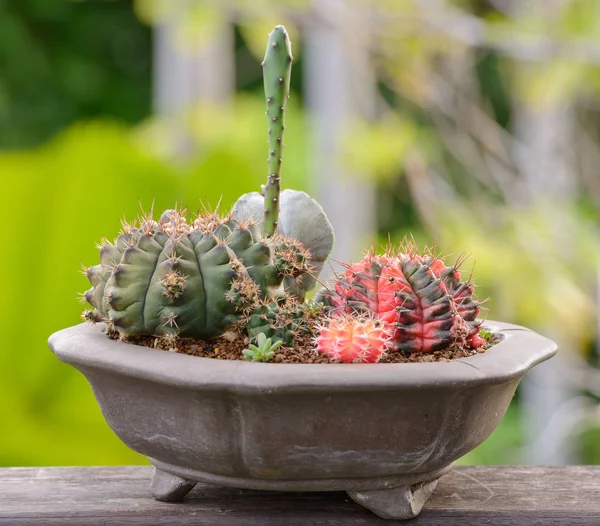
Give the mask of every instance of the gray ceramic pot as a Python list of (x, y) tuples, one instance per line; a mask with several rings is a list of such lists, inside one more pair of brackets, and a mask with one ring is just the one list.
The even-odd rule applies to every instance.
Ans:
[(100, 326), (78, 325), (53, 334), (48, 343), (59, 359), (78, 368), (88, 378), (108, 424), (127, 446), (148, 457), (156, 469), (152, 484), (153, 495), (159, 500), (180, 501), (198, 481), (221, 485), (264, 490), (319, 491), (344, 490), (357, 502), (384, 518), (410, 518), (416, 516), (434, 489), (439, 477), (450, 469), (454, 461), (480, 444), (497, 426), (508, 407), (519, 381), (530, 368), (556, 354), (555, 343), (525, 328), (489, 321), (487, 325), (504, 339), (484, 354), (449, 362), (398, 364), (318, 364), (296, 365), (214, 360), (148, 349), (107, 339)]

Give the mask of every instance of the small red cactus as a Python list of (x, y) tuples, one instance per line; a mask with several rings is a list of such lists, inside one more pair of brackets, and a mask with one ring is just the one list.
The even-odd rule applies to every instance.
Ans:
[(479, 334), (475, 334), (472, 338), (471, 340), (471, 344), (474, 349), (477, 349), (484, 345), (485, 341)]
[(427, 353), (442, 349), (453, 343), (466, 347), (476, 348), (481, 344), (475, 337), (479, 329), (479, 324), (476, 320), (479, 310), (478, 303), (472, 299), (473, 286), (470, 281), (462, 282), (457, 266), (447, 267), (440, 258), (416, 253), (411, 245), (406, 253), (400, 252), (395, 255), (387, 253), (380, 256), (368, 254), (360, 262), (350, 265), (342, 276), (335, 282), (333, 290), (326, 293), (323, 299), (331, 314), (365, 313), (381, 321), (392, 336), (392, 347), (411, 352)]
[(329, 319), (326, 325), (321, 326), (319, 334), (316, 339), (317, 353), (325, 354), (334, 359), (349, 363), (374, 363), (380, 360), (388, 346), (390, 338), (389, 332), (376, 320), (368, 318), (364, 319), (347, 316), (340, 316)]

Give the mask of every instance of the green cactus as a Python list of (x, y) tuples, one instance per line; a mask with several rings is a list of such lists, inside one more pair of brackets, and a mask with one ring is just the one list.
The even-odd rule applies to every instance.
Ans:
[(268, 180), (265, 188), (264, 215), (264, 222), (263, 235), (268, 236), (273, 235), (277, 229), (279, 210), (280, 174), (282, 158), (284, 126), (284, 115), (286, 103), (289, 97), (292, 61), (291, 42), (284, 26), (276, 26), (269, 36), (265, 56), (262, 64), (267, 108), (266, 112), (269, 120), (269, 135)]
[(153, 335), (176, 333), (181, 337), (207, 340), (218, 335), (252, 311), (260, 300), (267, 300), (281, 294), (283, 277), (302, 271), (306, 265), (305, 250), (299, 243), (277, 236), (262, 240), (259, 226), (249, 221), (238, 221), (229, 217), (221, 218), (214, 214), (200, 215), (189, 224), (182, 212), (166, 211), (158, 223), (149, 218), (142, 221), (139, 227), (126, 226), (114, 244), (103, 242), (100, 252), (100, 264), (87, 269), (87, 275), (93, 287), (83, 296), (95, 309), (84, 313), (85, 319), (91, 321), (106, 321), (109, 329), (116, 330), (123, 337), (142, 334)]
[(311, 334), (310, 324), (308, 323), (309, 317), (304, 305), (289, 297), (282, 301), (263, 301), (252, 313), (247, 319), (245, 323), (247, 332), (251, 339), (256, 339), (262, 334), (276, 342), (282, 341), (285, 347), (293, 347), (295, 335), (303, 333), (306, 334)]
[[(288, 189), (281, 191), (278, 229), (278, 233), (292, 239), (298, 240), (307, 251), (310, 258), (310, 270), (297, 276), (285, 276), (284, 281), (286, 294), (294, 296), (298, 300), (303, 301), (308, 291), (313, 289), (332, 249), (334, 241), (333, 229), (322, 207), (313, 199), (304, 192)], [(231, 209), (231, 215), (236, 219), (242, 221), (251, 220), (257, 222), (259, 227), (262, 227), (263, 211), (265, 201), (264, 197), (257, 192), (252, 192), (241, 196)]]

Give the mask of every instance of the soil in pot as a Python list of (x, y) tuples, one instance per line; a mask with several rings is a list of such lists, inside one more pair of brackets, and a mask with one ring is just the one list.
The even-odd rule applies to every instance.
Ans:
[[(175, 341), (154, 336), (138, 336), (128, 339), (126, 343), (177, 353), (222, 360), (243, 360), (242, 351), (249, 347), (249, 338), (242, 330), (236, 330), (209, 341), (196, 340), (188, 338), (179, 338)], [(485, 351), (499, 341), (496, 336), (492, 335), (485, 340), (482, 346), (477, 349), (466, 348), (453, 344), (445, 349), (431, 353), (412, 353), (404, 351), (388, 351), (378, 363), (402, 363), (437, 362), (469, 357)], [(269, 363), (306, 364), (341, 363), (341, 361), (332, 359), (325, 355), (316, 354), (313, 339), (310, 335), (298, 334), (295, 339), (293, 348), (281, 347), (275, 351), (275, 355)], [(112, 339), (119, 340), (119, 333), (110, 331), (107, 335)]]

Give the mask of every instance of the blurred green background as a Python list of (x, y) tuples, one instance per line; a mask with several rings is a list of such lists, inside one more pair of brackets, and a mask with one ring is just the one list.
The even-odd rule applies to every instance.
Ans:
[[(360, 256), (360, 244), (397, 242), (410, 232), (421, 243), (434, 243), (451, 258), (470, 252), (479, 298), (489, 297), (487, 317), (529, 326), (559, 341), (562, 356), (520, 390), (503, 422), (489, 440), (461, 461), (472, 463), (599, 463), (600, 457), (598, 342), (600, 166), (600, 3), (586, 1), (528, 2), (528, 7), (503, 0), (436, 1), (425, 10), (419, 1), (340, 2), (336, 9), (299, 0), (243, 2), (190, 1), (179, 4), (149, 0), (125, 1), (0, 0), (0, 220), (7, 228), (0, 259), (5, 299), (0, 305), (4, 341), (0, 348), (0, 466), (140, 464), (146, 460), (122, 445), (105, 424), (84, 376), (57, 361), (45, 344), (50, 333), (81, 321), (77, 294), (88, 287), (80, 267), (97, 261), (97, 241), (116, 236), (122, 217), (134, 218), (142, 208), (160, 210), (180, 203), (195, 211), (203, 202), (228, 208), (239, 194), (258, 189), (266, 177), (266, 132), (260, 62), (267, 31), (276, 23), (285, 23), (292, 36), (295, 58), (283, 174), (283, 186), (306, 190), (334, 205), (339, 196), (326, 184), (332, 162), (343, 185), (369, 190), (370, 236), (339, 231), (340, 238), (356, 241), (345, 258)], [(365, 99), (352, 81), (343, 82), (346, 70), (369, 76), (369, 110), (351, 111)], [(181, 95), (196, 53), (204, 53), (203, 80)], [(327, 113), (337, 95), (326, 86), (340, 86), (350, 102), (338, 113)], [(320, 134), (333, 118), (339, 120), (332, 146)], [(225, 55), (229, 65), (228, 78), (218, 71)], [(224, 34), (229, 39), (227, 49), (218, 48)]]

